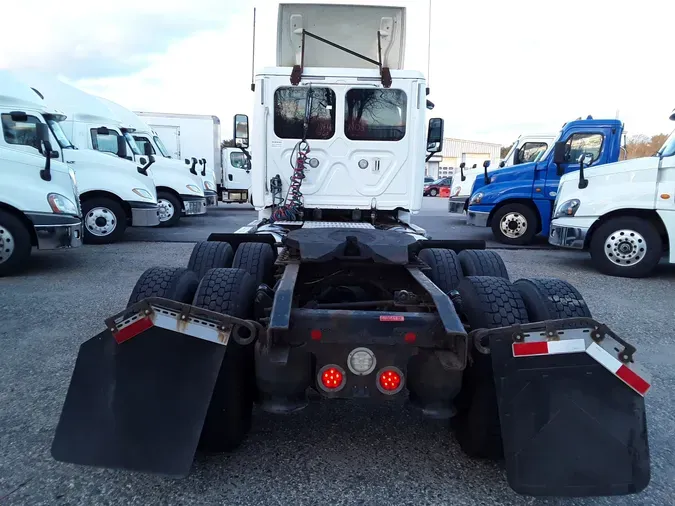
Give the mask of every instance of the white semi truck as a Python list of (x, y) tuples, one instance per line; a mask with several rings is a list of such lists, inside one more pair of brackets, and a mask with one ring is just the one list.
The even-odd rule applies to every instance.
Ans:
[[(553, 134), (532, 134), (519, 136), (506, 156), (500, 163), (498, 168), (502, 168), (534, 161), (545, 152), (557, 136)], [(455, 214), (466, 214), (473, 184), (477, 176), (484, 173), (484, 167), (466, 167), (466, 163), (460, 163), (459, 171), (455, 172), (448, 202), (448, 212)]]
[[(564, 175), (559, 184), (549, 238), (551, 244), (565, 248), (584, 249), (590, 252), (592, 262), (598, 270), (608, 275), (624, 277), (642, 277), (651, 274), (665, 255), (668, 262), (675, 265), (675, 131), (673, 131), (659, 151), (653, 156), (622, 161)], [(675, 121), (675, 109), (669, 118)]]
[[(106, 320), (105, 330), (81, 346), (52, 447), (52, 456), (65, 462), (178, 476), (188, 475), (196, 449), (220, 452), (236, 449), (249, 432), (254, 401), (265, 411), (290, 415), (308, 406), (308, 388), (325, 398), (381, 402), (405, 400), (428, 417), (450, 419), (460, 447), (472, 457), (504, 458), (509, 486), (526, 495), (614, 495), (636, 493), (648, 486), (650, 471), (644, 398), (650, 382), (637, 364), (636, 349), (593, 318), (581, 295), (568, 282), (552, 279), (524, 279), (511, 283), (502, 259), (482, 242), (432, 241), (410, 219), (421, 207), (425, 157), (443, 148), (443, 119), (432, 118), (427, 129), (427, 82), (420, 72), (402, 69), (408, 12), (402, 7), (305, 4), (279, 5), (277, 64), (255, 76), (252, 195), (259, 219), (234, 233), (216, 233), (195, 246), (186, 268), (154, 267), (142, 274), (124, 310)], [(247, 116), (236, 115), (235, 141), (245, 149), (249, 143)]]
[[(76, 172), (84, 222), (84, 242), (94, 244), (117, 242), (121, 239), (127, 226), (149, 227), (159, 225), (159, 212), (154, 180), (149, 161), (140, 166), (128, 160), (94, 150), (87, 142), (91, 138), (88, 124), (92, 123), (101, 126), (96, 112), (66, 116), (67, 112), (58, 106), (62, 101), (46, 91), (42, 92), (34, 78), (35, 74), (15, 75), (25, 85), (30, 87), (47, 108), (62, 111), (58, 114), (46, 113), (45, 118), (49, 126), (53, 149), (58, 153), (58, 158)], [(126, 151), (126, 143), (113, 140), (115, 149)]]
[(58, 160), (59, 152), (52, 143), (46, 116), (60, 114), (60, 112), (46, 107), (40, 98), (29, 88), (5, 71), (0, 71), (0, 179), (0, 276), (15, 274), (26, 267), (33, 247), (43, 250), (76, 248), (82, 245), (82, 216), (75, 172), (64, 163)]
[(142, 118), (153, 130), (162, 141), (170, 157), (179, 160), (184, 160), (191, 170), (196, 170), (202, 178), (207, 201), (210, 206), (218, 204), (220, 178), (215, 176), (221, 171), (221, 160), (220, 147), (221, 141), (220, 120), (217, 116), (205, 115), (164, 113), (135, 111), (135, 114)]
[[(129, 167), (144, 166), (149, 163), (150, 157), (143, 155), (133, 137), (129, 126), (118, 119), (118, 115), (97, 97), (63, 82), (55, 77), (39, 72), (25, 72), (25, 80), (44, 95), (46, 99), (68, 115), (67, 119), (63, 121), (63, 129), (68, 137), (77, 148), (99, 151), (109, 158), (118, 158)], [(162, 157), (153, 157), (152, 176), (154, 184), (159, 213), (159, 226), (173, 226), (177, 224), (183, 212), (187, 215), (201, 215), (207, 211), (201, 181), (197, 178), (193, 179), (187, 170), (166, 165)], [(104, 227), (98, 229), (99, 233), (108, 233), (113, 223), (110, 219)]]
[[(136, 158), (153, 156), (156, 160), (153, 169), (156, 179), (161, 226), (172, 226), (178, 223), (182, 213), (188, 216), (201, 215), (207, 213), (207, 194), (210, 190), (204, 179), (197, 170), (196, 166), (187, 167), (182, 161), (170, 158), (157, 134), (137, 115), (130, 110), (112, 101), (98, 97), (120, 123), (120, 129), (131, 144), (137, 149), (133, 153)], [(195, 188), (201, 189), (196, 193)]]
[(171, 156), (177, 159), (185, 159), (186, 164), (193, 165), (196, 158), (200, 173), (207, 177), (211, 185), (210, 192), (213, 206), (219, 201), (237, 203), (244, 203), (250, 200), (251, 177), (250, 172), (251, 164), (247, 154), (236, 148), (221, 147), (221, 122), (217, 116), (205, 115), (146, 112), (135, 112), (148, 123), (164, 142)]

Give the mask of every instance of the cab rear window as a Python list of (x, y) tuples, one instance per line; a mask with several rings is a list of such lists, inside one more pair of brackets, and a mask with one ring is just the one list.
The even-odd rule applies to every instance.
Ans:
[(274, 130), (277, 137), (284, 139), (302, 139), (305, 135), (305, 117), (309, 94), (312, 93), (311, 112), (305, 139), (331, 139), (335, 133), (335, 93), (330, 88), (316, 87), (283, 87), (275, 90), (274, 103)]
[(404, 91), (393, 89), (353, 88), (348, 91), (345, 98), (345, 122), (344, 126), (346, 138), (357, 141), (398, 141), (404, 138), (406, 131), (407, 97)]

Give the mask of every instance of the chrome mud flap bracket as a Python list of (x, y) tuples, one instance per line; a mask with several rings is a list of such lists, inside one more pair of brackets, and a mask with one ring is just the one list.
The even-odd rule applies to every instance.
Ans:
[(52, 456), (58, 461), (91, 466), (154, 473), (177, 477), (185, 476), (189, 473), (216, 381), (219, 375), (229, 340), (234, 339), (244, 344), (253, 342), (259, 334), (258, 324), (159, 298), (150, 298), (142, 301), (106, 321), (107, 329), (81, 345), (52, 446)]
[(472, 334), (477, 351), (490, 354), (496, 388), (508, 481), (510, 487), (520, 494), (536, 496), (605, 496), (637, 493), (646, 488), (650, 479), (650, 462), (644, 396), (650, 388), (650, 379), (635, 362), (635, 349), (603, 325), (589, 318), (571, 318), (483, 331), (479, 329)]

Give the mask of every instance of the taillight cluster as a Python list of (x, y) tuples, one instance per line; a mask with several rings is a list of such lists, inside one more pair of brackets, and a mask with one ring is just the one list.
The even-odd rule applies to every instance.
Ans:
[[(326, 392), (333, 393), (338, 392), (343, 389), (346, 384), (347, 378), (345, 370), (337, 364), (330, 364), (321, 368), (317, 375), (317, 381), (320, 388)], [(403, 389), (405, 382), (404, 376), (402, 371), (396, 367), (392, 366), (386, 366), (378, 371), (376, 375), (376, 385), (379, 391), (386, 395), (393, 395), (399, 392)], [(376, 359), (374, 353), (370, 350), (366, 348), (357, 348), (348, 355), (348, 366), (351, 372), (358, 376), (366, 376), (374, 371), (376, 364)]]

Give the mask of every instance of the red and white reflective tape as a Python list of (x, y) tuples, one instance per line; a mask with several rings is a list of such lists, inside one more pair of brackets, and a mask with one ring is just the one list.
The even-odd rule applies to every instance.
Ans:
[(644, 396), (651, 387), (650, 382), (632, 368), (622, 362), (610, 352), (588, 338), (589, 339), (568, 339), (553, 341), (543, 341), (517, 342), (512, 344), (513, 357), (527, 357), (575, 353), (586, 353), (640, 395)]
[(584, 339), (569, 339), (571, 340), (549, 341), (523, 342), (517, 343), (513, 343), (513, 357), (534, 356), (556, 354), (577, 353), (586, 351), (586, 343)]
[(204, 340), (224, 345), (228, 343), (232, 327), (228, 326), (224, 331), (214, 323), (192, 317), (185, 319), (177, 312), (153, 307), (149, 314), (139, 313), (123, 321), (118, 321), (115, 328), (110, 329), (117, 343), (121, 344), (135, 337), (153, 327), (176, 332)]

